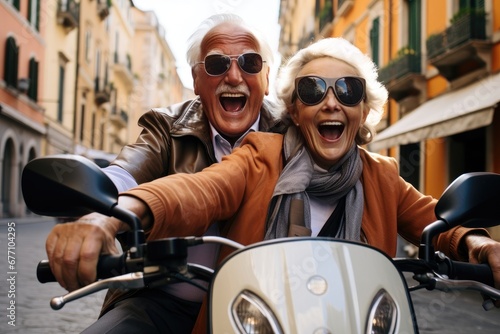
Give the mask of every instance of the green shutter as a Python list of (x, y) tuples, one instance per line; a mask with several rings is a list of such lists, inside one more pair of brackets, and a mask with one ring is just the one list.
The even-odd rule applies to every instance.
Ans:
[(33, 58), (31, 58), (29, 64), (29, 79), (30, 81), (28, 90), (27, 94), (33, 101), (37, 101), (38, 89), (38, 62)]
[(377, 16), (377, 18), (373, 20), (372, 27), (370, 31), (370, 41), (372, 53), (372, 59), (374, 63), (378, 66), (379, 66), (379, 46), (380, 26), (379, 22), (380, 20)]
[(420, 53), (421, 45), (421, 0), (408, 0), (409, 6), (409, 18), (408, 22), (409, 26), (408, 28), (409, 34), (409, 48), (415, 50), (416, 53)]

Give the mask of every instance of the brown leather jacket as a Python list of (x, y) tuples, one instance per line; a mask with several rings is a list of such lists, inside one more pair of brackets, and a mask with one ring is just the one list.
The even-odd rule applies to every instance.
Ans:
[[(139, 120), (138, 125), (143, 128), (135, 143), (125, 146), (112, 164), (123, 168), (133, 176), (138, 184), (148, 182), (167, 175), (181, 173), (195, 173), (216, 162), (208, 121), (203, 111), (201, 102), (199, 98), (163, 108), (155, 108), (145, 113)], [(278, 117), (279, 109), (269, 101), (264, 100), (260, 113), (259, 130), (265, 132), (284, 133), (287, 125)], [(112, 308), (115, 303), (134, 294), (134, 290), (126, 292), (111, 289), (106, 296), (101, 311), (101, 316)]]
[[(208, 121), (203, 111), (200, 99), (198, 98), (164, 108), (156, 108), (147, 112), (140, 118), (138, 123), (143, 129), (141, 133), (134, 144), (125, 146), (117, 157), (111, 164), (122, 167), (134, 177), (138, 184), (151, 181), (163, 176), (180, 173), (192, 173), (200, 171), (204, 168), (216, 162)], [(264, 132), (284, 133), (286, 126), (284, 122), (276, 116), (276, 107), (266, 99), (261, 107), (259, 129)]]

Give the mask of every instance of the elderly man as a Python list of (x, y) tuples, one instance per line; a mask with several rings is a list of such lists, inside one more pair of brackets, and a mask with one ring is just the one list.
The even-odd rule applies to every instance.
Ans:
[[(135, 144), (124, 147), (118, 157), (105, 171), (121, 191), (166, 175), (178, 173), (194, 173), (218, 161), (240, 143), (244, 136), (251, 131), (283, 132), (286, 126), (273, 112), (273, 106), (263, 98), (269, 94), (269, 74), (272, 61), (272, 50), (266, 42), (237, 16), (228, 14), (214, 15), (204, 21), (191, 37), (187, 57), (192, 69), (194, 91), (198, 98), (165, 108), (154, 109), (142, 115), (139, 124), (143, 129)], [(101, 317), (84, 333), (135, 333), (139, 332), (156, 333), (190, 333), (197, 317), (203, 296), (202, 292), (190, 286), (175, 286), (126, 292), (115, 290), (109, 291), (103, 306)], [(98, 228), (101, 217), (97, 214), (91, 214), (76, 222), (56, 226), (47, 238), (47, 251), (54, 274), (62, 286), (71, 291), (94, 281), (95, 277), (86, 274), (96, 267), (96, 253), (113, 253), (117, 251), (113, 240), (108, 240), (101, 249), (95, 249), (95, 254), (88, 254), (80, 258), (78, 252), (86, 237), (91, 238), (93, 229)], [(212, 245), (203, 245), (190, 251), (189, 261), (210, 266), (215, 264), (217, 249)], [(53, 254), (57, 243), (65, 243), (67, 251), (64, 259), (59, 251)], [(216, 229), (208, 233), (217, 233)]]

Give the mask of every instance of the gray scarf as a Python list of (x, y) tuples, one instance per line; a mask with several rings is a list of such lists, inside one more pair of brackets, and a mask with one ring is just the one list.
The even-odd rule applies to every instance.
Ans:
[(359, 153), (358, 147), (355, 143), (345, 156), (325, 173), (314, 169), (314, 162), (305, 146), (301, 135), (296, 127), (291, 126), (285, 135), (283, 147), (285, 158), (287, 162), (276, 184), (269, 209), (265, 236), (266, 240), (288, 236), (290, 203), (293, 198), (301, 198), (304, 202), (304, 217), (305, 227), (311, 228), (311, 220), (309, 195), (320, 197), (329, 197), (332, 201), (337, 201), (346, 195), (345, 210), (339, 231), (335, 237), (357, 241), (360, 240), (361, 221), (363, 210), (363, 189), (360, 179), (363, 165)]

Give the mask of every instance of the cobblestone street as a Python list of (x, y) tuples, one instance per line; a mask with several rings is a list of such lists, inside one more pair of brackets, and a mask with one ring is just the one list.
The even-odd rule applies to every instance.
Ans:
[[(61, 295), (66, 292), (56, 283), (40, 284), (36, 278), (36, 266), (39, 261), (46, 258), (45, 249), (45, 239), (54, 223), (54, 219), (40, 219), (15, 221), (15, 256), (15, 281), (13, 285), (7, 280), (13, 275), (9, 274), (7, 250), (9, 241), (7, 233), (8, 221), (0, 221), (0, 266), (1, 270), (0, 299), (1, 316), (0, 333), (17, 333), (21, 334), (44, 333), (58, 334), (79, 333), (97, 319), (98, 313), (106, 291), (100, 292), (69, 303), (60, 310), (55, 311), (50, 308), (49, 302), (52, 297)], [(421, 334), (441, 333), (467, 333), (498, 334), (500, 326), (500, 308), (487, 312), (483, 311), (481, 307), (481, 298), (478, 294), (467, 292), (446, 293), (437, 291), (428, 291), (424, 290), (412, 293), (417, 320)], [(15, 318), (8, 318), (12, 312), (8, 309), (10, 301), (15, 301)], [(9, 291), (13, 287), (15, 291), (15, 298), (9, 298)], [(10, 322), (16, 325), (11, 327)]]
[[(7, 227), (5, 223), (0, 224), (0, 234), (1, 256), (0, 260), (1, 276), (0, 295), (1, 315), (0, 332), (25, 334), (38, 333), (51, 333), (55, 334), (72, 333), (79, 333), (97, 319), (100, 306), (104, 297), (105, 291), (69, 303), (60, 310), (56, 311), (52, 310), (49, 304), (51, 298), (64, 294), (65, 290), (56, 283), (40, 284), (36, 278), (36, 266), (39, 261), (46, 258), (45, 249), (45, 240), (47, 235), (54, 223), (53, 219), (36, 219), (36, 223), (11, 221), (16, 222), (15, 248), (15, 298), (9, 298), (9, 290), (11, 286), (7, 280), (12, 275), (8, 275), (7, 256)], [(8, 309), (10, 301), (15, 301), (15, 322), (11, 322), (13, 318), (7, 317), (11, 313)], [(15, 323), (15, 326), (9, 325), (9, 322)]]

